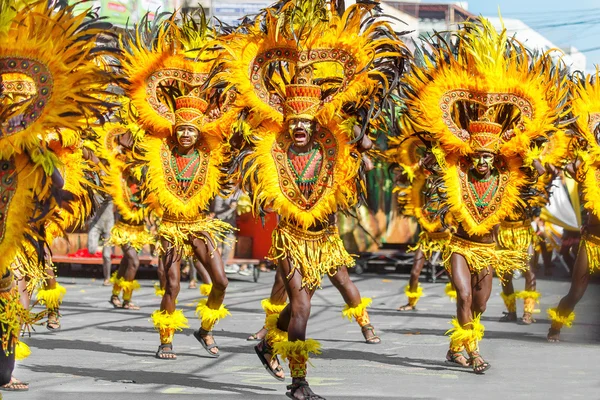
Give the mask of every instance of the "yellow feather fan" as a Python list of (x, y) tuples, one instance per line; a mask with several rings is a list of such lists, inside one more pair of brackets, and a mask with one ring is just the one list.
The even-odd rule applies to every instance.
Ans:
[(2, 194), (0, 201), (0, 255), (0, 276), (4, 275), (16, 258), (21, 255), (23, 259), (27, 259), (26, 243), (25, 238), (29, 236), (37, 240), (41, 239), (33, 230), (29, 220), (34, 216), (36, 204), (36, 197), (45, 197), (49, 189), (50, 184), (42, 169), (31, 163), (26, 155), (16, 155), (9, 160), (0, 160), (0, 190)]
[[(102, 31), (99, 25), (86, 20), (87, 12), (76, 13), (73, 6), (56, 9), (45, 1), (39, 1), (17, 11), (8, 30), (0, 31), (0, 75), (15, 73), (25, 75), (35, 83), (36, 94), (27, 100), (11, 104), (0, 104), (0, 113), (9, 117), (1, 123), (0, 158), (5, 159), (26, 149), (30, 150), (40, 147), (40, 136), (60, 127), (67, 128), (77, 132), (79, 127), (87, 125), (87, 121), (97, 120), (97, 114), (105, 112), (108, 105), (97, 98), (99, 94), (103, 94), (110, 78), (94, 60), (104, 52), (95, 46), (95, 39)], [(4, 14), (7, 9), (1, 8), (0, 14)]]
[(598, 66), (594, 75), (580, 78), (571, 88), (572, 92), (571, 102), (573, 115), (577, 116), (577, 119), (573, 125), (574, 129), (578, 135), (584, 138), (587, 143), (586, 148), (577, 150), (577, 154), (583, 162), (579, 167), (583, 173), (582, 189), (584, 202), (584, 207), (600, 217), (600, 145), (598, 141), (600, 130), (600, 68)]

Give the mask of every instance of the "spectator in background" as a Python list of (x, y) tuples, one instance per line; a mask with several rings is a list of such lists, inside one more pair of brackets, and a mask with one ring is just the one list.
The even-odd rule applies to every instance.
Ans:
[(90, 255), (94, 255), (98, 250), (99, 243), (101, 238), (103, 239), (102, 260), (103, 258), (103, 276), (104, 280), (103, 285), (108, 286), (112, 285), (110, 281), (112, 248), (106, 245), (109, 239), (111, 231), (114, 225), (114, 216), (113, 203), (111, 198), (107, 196), (99, 199), (100, 205), (96, 213), (91, 220), (89, 224), (88, 239), (87, 245)]
[[(224, 221), (236, 229), (237, 205), (240, 194), (240, 190), (236, 190), (231, 196), (224, 198), (220, 196), (215, 197), (210, 209), (212, 217)], [(228, 235), (226, 240), (223, 241), (218, 244), (218, 249), (221, 254), (225, 268), (225, 273), (234, 273), (238, 272), (243, 275), (247, 273), (247, 268), (245, 271), (241, 270), (239, 266), (235, 264), (229, 265), (227, 263), (232, 257), (232, 243), (235, 243), (236, 232), (231, 231)]]

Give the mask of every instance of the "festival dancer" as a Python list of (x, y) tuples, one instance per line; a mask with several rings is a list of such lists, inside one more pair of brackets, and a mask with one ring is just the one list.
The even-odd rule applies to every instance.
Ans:
[[(20, 305), (18, 292), (12, 284), (11, 268), (18, 268), (15, 272), (31, 290), (48, 277), (45, 271), (48, 234), (52, 219), (62, 218), (58, 207), (66, 207), (66, 215), (74, 204), (70, 201), (76, 199), (77, 194), (67, 190), (67, 181), (61, 175), (62, 153), (73, 154), (81, 140), (80, 131), (94, 121), (96, 115), (106, 112), (110, 105), (93, 96), (103, 94), (109, 78), (98, 66), (94, 58), (107, 53), (98, 47), (93, 55), (89, 54), (102, 30), (94, 21), (84, 21), (88, 11), (76, 13), (73, 6), (59, 5), (53, 2), (38, 2), (28, 5), (24, 2), (4, 1), (0, 6), (0, 80), (9, 82), (15, 78), (31, 85), (32, 95), (25, 99), (19, 99), (2, 83), (0, 90), (0, 215), (0, 275), (2, 279), (0, 318), (2, 335), (1, 390), (27, 390), (28, 386), (11, 377), (14, 356), (22, 326), (42, 317), (32, 318), (27, 310)], [(72, 166), (75, 171), (80, 166)], [(69, 165), (65, 170), (72, 171)]]
[(571, 284), (568, 294), (561, 299), (557, 307), (548, 310), (548, 316), (552, 322), (547, 335), (547, 341), (552, 342), (559, 342), (562, 326), (571, 327), (575, 318), (574, 308), (584, 295), (590, 280), (590, 275), (600, 268), (600, 186), (598, 182), (600, 139), (600, 70), (597, 66), (595, 73), (587, 76), (580, 74), (574, 75), (571, 90), (571, 110), (576, 119), (571, 125), (571, 129), (575, 134), (578, 140), (574, 143), (573, 154), (574, 160), (566, 166), (566, 172), (574, 178), (581, 186), (582, 205), (587, 213), (587, 217), (582, 228), (582, 237), (572, 273)]
[[(545, 251), (544, 239), (539, 236), (533, 226), (533, 219), (521, 214), (520, 218), (503, 220), (500, 224), (497, 236), (497, 241), (500, 248), (519, 251), (527, 254), (531, 257), (523, 276), (525, 280), (525, 290), (517, 292), (514, 290), (512, 273), (506, 274), (502, 287), (501, 296), (507, 309), (504, 316), (500, 318), (499, 322), (517, 322), (516, 305), (516, 299), (523, 299), (524, 304), (523, 315), (521, 319), (521, 324), (528, 325), (534, 323), (533, 313), (541, 295), (536, 289), (536, 280), (535, 269), (539, 253)], [(536, 147), (539, 153), (534, 159), (533, 164), (539, 176), (535, 185), (536, 195), (532, 197), (528, 205), (534, 215), (538, 215), (540, 209), (547, 204), (550, 196), (550, 191), (556, 170), (555, 165), (559, 165), (566, 159), (569, 140), (563, 131), (557, 131), (549, 137), (548, 141)]]
[[(342, 317), (355, 320), (359, 326), (367, 344), (378, 344), (382, 341), (375, 333), (374, 327), (371, 323), (367, 309), (372, 302), (372, 298), (362, 298), (358, 289), (349, 276), (348, 269), (345, 265), (337, 266), (337, 270), (332, 275), (328, 274), (330, 281), (342, 296), (346, 304), (342, 312)], [(261, 305), (265, 313), (265, 324), (261, 330), (254, 334), (248, 337), (248, 341), (257, 340), (262, 340), (268, 332), (267, 323), (272, 320), (271, 315), (278, 314), (284, 309), (287, 304), (287, 294), (285, 288), (284, 278), (281, 274), (281, 269), (278, 269), (275, 278), (270, 297), (262, 300)]]
[[(479, 344), (485, 331), (480, 319), (490, 295), (492, 286), (492, 266), (501, 279), (510, 271), (526, 268), (527, 255), (519, 251), (497, 249), (493, 233), (496, 226), (507, 218), (514, 218), (525, 210), (526, 203), (535, 179), (530, 151), (535, 139), (557, 130), (556, 125), (561, 114), (566, 90), (564, 79), (552, 65), (552, 59), (546, 54), (535, 58), (521, 49), (521, 45), (503, 31), (498, 33), (488, 20), (480, 18), (472, 23), (465, 23), (450, 40), (441, 37), (428, 40), (418, 56), (427, 58), (417, 63), (403, 83), (407, 89), (403, 94), (407, 112), (404, 117), (404, 125), (427, 141), (435, 162), (425, 161), (426, 166), (440, 176), (436, 191), (440, 197), (440, 217), (452, 216), (456, 230), (443, 253), (443, 260), (457, 292), (457, 318), (452, 320), (450, 347), (445, 359), (450, 363), (472, 368), (475, 373), (482, 374), (492, 366), (480, 355)], [(469, 359), (462, 354), (465, 349)]]
[[(131, 301), (133, 291), (141, 287), (135, 278), (139, 265), (139, 253), (145, 245), (149, 245), (155, 242), (154, 236), (150, 233), (146, 226), (146, 219), (149, 213), (148, 207), (144, 206), (144, 193), (141, 189), (143, 182), (144, 171), (139, 162), (133, 156), (133, 148), (136, 135), (132, 130), (140, 130), (129, 119), (126, 113), (121, 111), (119, 118), (126, 120), (129, 124), (119, 123), (106, 123), (102, 129), (98, 129), (100, 145), (97, 152), (106, 164), (102, 174), (100, 174), (103, 187), (110, 195), (118, 211), (117, 223), (112, 228), (108, 245), (122, 247), (123, 255), (119, 267), (113, 274), (110, 279), (113, 284), (112, 294), (109, 302), (116, 308), (131, 310), (139, 310), (138, 306)], [(123, 303), (120, 299), (121, 290), (123, 294)]]
[[(400, 214), (414, 217), (417, 221), (421, 230), (417, 244), (408, 250), (415, 252), (409, 282), (405, 288), (404, 292), (408, 299), (408, 303), (399, 307), (397, 311), (411, 311), (416, 310), (416, 305), (423, 294), (423, 290), (419, 283), (419, 278), (426, 261), (431, 259), (435, 253), (440, 253), (451, 238), (450, 230), (444, 227), (437, 216), (439, 205), (439, 199), (435, 193), (431, 194), (432, 180), (436, 177), (423, 167), (423, 157), (426, 152), (423, 148), (421, 141), (417, 137), (398, 140), (394, 138), (390, 139), (386, 153), (389, 162), (399, 167), (398, 186), (396, 190)], [(449, 281), (444, 292), (452, 299), (456, 299), (456, 292)]]
[[(201, 319), (201, 328), (193, 334), (211, 357), (218, 357), (220, 353), (212, 334), (212, 329), (216, 322), (230, 314), (223, 304), (227, 282), (221, 257), (217, 250), (218, 243), (232, 230), (229, 224), (207, 217), (209, 203), (222, 189), (227, 177), (222, 169), (228, 160), (227, 139), (237, 111), (227, 109), (227, 98), (222, 98), (219, 90), (202, 91), (202, 87), (210, 76), (217, 53), (210, 48), (202, 51), (207, 43), (217, 35), (213, 30), (196, 31), (198, 27), (190, 14), (183, 14), (183, 19), (176, 24), (173, 17), (154, 31), (146, 22), (137, 27), (136, 35), (127, 38), (122, 42), (126, 52), (123, 72), (129, 83), (124, 87), (138, 118), (136, 122), (147, 132), (139, 145), (142, 153), (139, 157), (147, 170), (144, 188), (151, 196), (147, 202), (151, 208), (159, 210), (162, 218), (157, 233), (161, 260), (164, 270), (165, 289), (160, 308), (151, 315), (154, 325), (160, 334), (160, 345), (155, 357), (162, 359), (176, 359), (172, 343), (175, 331), (188, 326), (182, 310), (176, 310), (176, 301), (180, 288), (180, 264), (183, 257), (196, 256), (208, 270), (212, 283), (212, 288), (208, 298), (200, 301), (196, 311)], [(156, 31), (157, 37), (149, 36)]]
[(335, 226), (335, 214), (356, 205), (361, 188), (359, 171), (363, 163), (362, 154), (372, 146), (366, 133), (378, 119), (375, 111), (384, 105), (384, 88), (388, 82), (385, 73), (401, 74), (404, 49), (386, 23), (366, 17), (374, 6), (354, 5), (339, 18), (332, 4), (323, 2), (282, 2), (260, 14), (254, 26), (247, 27), (247, 33), (223, 39), (234, 53), (226, 63), (223, 81), (233, 83), (244, 109), (239, 129), (247, 144), (241, 151), (244, 188), (250, 193), (257, 214), (271, 208), (281, 217), (273, 235), (269, 258), (277, 262), (290, 303), (280, 312), (269, 315), (267, 322), (268, 334), (254, 349), (267, 371), (278, 380), (285, 379), (277, 355), (288, 359), (292, 378), (286, 396), (296, 399), (323, 399), (311, 390), (306, 380), (308, 355), (320, 353), (320, 345), (316, 340), (305, 338), (312, 297), (324, 274), (335, 274), (340, 266), (352, 266), (354, 261), (345, 249)]

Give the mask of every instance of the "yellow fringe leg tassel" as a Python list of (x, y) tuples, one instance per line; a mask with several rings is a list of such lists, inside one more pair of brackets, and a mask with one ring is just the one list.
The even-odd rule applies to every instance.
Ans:
[(201, 295), (204, 296), (209, 296), (212, 289), (212, 283), (210, 284), (206, 284), (204, 283), (200, 285), (199, 290)]
[(548, 309), (548, 316), (552, 322), (551, 325), (551, 329), (558, 331), (560, 331), (563, 326), (566, 326), (567, 328), (571, 328), (573, 323), (575, 319), (575, 313), (571, 312), (568, 316), (563, 317), (559, 315), (557, 308)]
[(541, 293), (534, 291), (528, 291), (524, 290), (516, 294), (516, 297), (524, 300), (524, 312), (532, 314), (535, 312), (535, 305), (539, 303), (539, 298), (541, 297)]
[(185, 328), (189, 327), (187, 318), (184, 315), (182, 310), (175, 310), (172, 314), (165, 311), (157, 310), (152, 313), (151, 318), (153, 322), (155, 329), (159, 332), (161, 344), (172, 344), (175, 331), (181, 331)]
[(110, 278), (110, 281), (113, 285), (112, 295), (115, 296), (119, 296), (121, 292), (121, 286), (122, 278), (118, 278), (117, 275), (117, 271), (114, 271)]
[(266, 317), (265, 326), (268, 331), (265, 339), (268, 345), (272, 348), (275, 343), (287, 342), (288, 338), (288, 333), (278, 328), (277, 325), (279, 317), (279, 313), (275, 313)]
[(201, 320), (201, 328), (206, 331), (211, 331), (216, 323), (230, 314), (223, 304), (220, 305), (219, 309), (212, 309), (207, 306), (208, 299), (203, 299), (199, 301), (196, 310), (196, 314)]
[(292, 341), (294, 342), (287, 341), (275, 343), (273, 347), (273, 356), (279, 355), (288, 360), (292, 379), (293, 378), (302, 378), (306, 377), (307, 371), (307, 364), (309, 359), (309, 355), (313, 354), (317, 355), (321, 353), (321, 346), (319, 342), (313, 339), (308, 339), (304, 341), (300, 340)]
[(421, 297), (422, 297), (423, 293), (423, 289), (419, 284), (416, 291), (411, 291), (410, 288), (410, 284), (407, 284), (405, 288), (404, 292), (408, 299), (408, 303), (410, 306), (415, 307)]
[(508, 312), (511, 313), (516, 313), (516, 293), (511, 293), (513, 294), (507, 295), (503, 292), (500, 294), (504, 302)]
[(126, 301), (130, 301), (134, 290), (139, 290), (141, 286), (137, 280), (127, 281), (123, 280), (121, 284), (121, 285), (123, 292), (123, 300)]
[(157, 297), (163, 297), (165, 293), (165, 289), (161, 287), (159, 282), (158, 282), (154, 284), (154, 288), (155, 294)]
[(53, 311), (58, 310), (61, 304), (66, 293), (66, 289), (57, 282), (55, 287), (52, 289), (40, 289), (37, 294), (37, 299), (41, 304), (46, 306), (48, 310)]
[(261, 301), (261, 305), (263, 309), (265, 312), (265, 321), (264, 326), (266, 329), (270, 329), (267, 327), (269, 316), (273, 315), (277, 315), (278, 316), (283, 309), (287, 306), (287, 302), (282, 303), (284, 304), (278, 305), (271, 302), (270, 298), (266, 298)]
[(455, 289), (451, 282), (448, 282), (445, 287), (445, 294), (452, 300), (456, 300), (457, 298), (457, 294)]
[(351, 321), (353, 317), (361, 328), (362, 327), (370, 323), (370, 319), (368, 314), (367, 309), (372, 303), (372, 298), (361, 298), (361, 302), (357, 306), (353, 307), (346, 305), (342, 311), (342, 317), (347, 318)]
[(478, 347), (479, 343), (483, 337), (485, 328), (480, 321), (481, 314), (474, 316), (473, 320), (463, 326), (461, 326), (457, 318), (452, 319), (451, 323), (453, 327), (445, 333), (450, 335), (450, 348), (452, 352), (461, 351), (464, 347), (470, 355), (478, 351)]

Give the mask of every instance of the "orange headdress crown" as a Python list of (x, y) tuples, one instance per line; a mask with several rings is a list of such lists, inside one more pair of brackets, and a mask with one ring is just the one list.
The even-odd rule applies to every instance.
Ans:
[(188, 125), (193, 126), (200, 130), (203, 122), (203, 118), (208, 107), (208, 103), (204, 100), (195, 96), (183, 96), (175, 99), (175, 128), (182, 125)]
[(470, 142), (471, 151), (478, 152), (476, 151), (483, 152), (498, 153), (499, 150), (502, 143), (501, 135), (502, 131), (502, 126), (497, 123), (486, 121), (474, 121), (469, 124)]
[(286, 87), (286, 97), (284, 105), (284, 115), (286, 120), (293, 119), (306, 119), (313, 120), (318, 110), (321, 100), (321, 89), (319, 85), (305, 84), (291, 84)]

